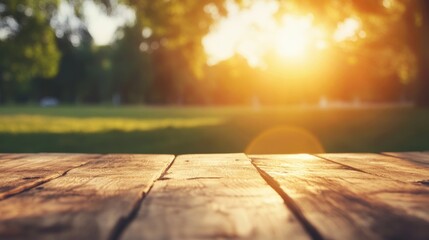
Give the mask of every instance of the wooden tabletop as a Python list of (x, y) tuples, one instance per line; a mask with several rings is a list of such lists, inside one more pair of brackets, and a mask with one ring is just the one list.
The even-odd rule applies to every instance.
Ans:
[(429, 239), (429, 152), (408, 153), (358, 154), (283, 155), (208, 154), (204, 155), (137, 155), (133, 154), (113, 155), (65, 154), (0, 154), (0, 239), (233, 239)]

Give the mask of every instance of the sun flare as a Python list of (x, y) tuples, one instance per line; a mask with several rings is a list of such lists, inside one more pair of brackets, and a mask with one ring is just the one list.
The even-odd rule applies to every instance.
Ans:
[(280, 18), (275, 17), (279, 9), (279, 2), (269, 0), (257, 2), (244, 9), (240, 9), (235, 5), (231, 4), (227, 5), (229, 15), (219, 19), (208, 34), (203, 38), (202, 43), (208, 58), (207, 64), (213, 65), (237, 55), (244, 57), (251, 67), (264, 67), (266, 64), (264, 59), (269, 53), (273, 53), (278, 56), (280, 60), (295, 61), (303, 61), (310, 58), (316, 53), (326, 50), (333, 44), (349, 40), (355, 40), (357, 36), (361, 36), (364, 32), (360, 30), (360, 25), (358, 20), (351, 18), (346, 19), (336, 27), (333, 32), (329, 32), (322, 26), (315, 24), (315, 20), (313, 14), (295, 14), (291, 12), (284, 13)]
[(275, 47), (278, 54), (283, 57), (295, 59), (299, 58), (303, 58), (307, 54), (315, 47), (321, 50), (323, 49), (326, 43), (322, 40), (316, 39), (323, 36), (322, 30), (317, 28), (313, 24), (313, 19), (312, 15), (304, 16), (286, 15), (282, 17), (282, 21), (279, 27), (276, 35), (277, 41)]

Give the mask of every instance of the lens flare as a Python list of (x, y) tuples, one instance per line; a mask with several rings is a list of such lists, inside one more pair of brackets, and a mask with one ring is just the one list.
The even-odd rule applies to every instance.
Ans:
[(252, 141), (246, 148), (245, 153), (250, 154), (285, 154), (308, 153), (323, 153), (325, 152), (323, 147), (319, 140), (310, 132), (302, 128), (294, 127), (283, 126), (281, 127), (277, 127), (267, 130), (263, 132), (255, 138)]

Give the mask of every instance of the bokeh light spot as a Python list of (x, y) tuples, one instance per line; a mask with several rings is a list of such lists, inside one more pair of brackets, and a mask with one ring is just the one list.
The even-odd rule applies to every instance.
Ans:
[(318, 139), (312, 133), (307, 130), (296, 127), (282, 126), (269, 129), (263, 132), (255, 138), (252, 141), (246, 148), (245, 153), (250, 154), (285, 154), (308, 153), (324, 153), (325, 151), (322, 145)]

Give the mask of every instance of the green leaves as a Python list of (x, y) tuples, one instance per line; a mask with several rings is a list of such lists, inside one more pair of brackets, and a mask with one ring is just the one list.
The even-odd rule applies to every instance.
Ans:
[[(40, 1), (24, 0), (10, 0), (3, 3), (4, 11), (0, 13), (0, 22), (2, 22), (2, 28), (7, 29), (12, 33), (7, 37), (0, 40), (0, 79), (8, 80), (25, 81), (35, 77), (50, 77), (55, 76), (58, 70), (58, 63), (60, 58), (60, 54), (56, 46), (55, 35), (49, 23), (51, 17), (58, 4), (58, 0), (44, 0)], [(5, 19), (9, 19), (10, 24)]]

